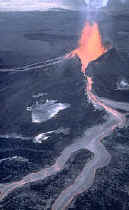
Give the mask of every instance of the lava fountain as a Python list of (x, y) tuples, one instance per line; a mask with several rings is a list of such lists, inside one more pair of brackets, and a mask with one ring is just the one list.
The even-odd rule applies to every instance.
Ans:
[[(69, 56), (73, 57), (77, 55), (80, 58), (82, 66), (82, 72), (85, 74), (86, 69), (88, 65), (90, 62), (95, 60), (101, 56), (105, 53), (106, 53), (108, 49), (103, 46), (98, 24), (96, 22), (92, 24), (91, 24), (88, 22), (87, 22), (82, 32), (81, 37), (79, 41), (79, 47), (71, 52), (69, 55)], [(95, 96), (92, 92), (92, 86), (93, 82), (91, 77), (87, 77), (87, 87), (86, 91), (89, 98), (93, 104), (97, 104), (103, 107), (106, 111), (111, 113), (115, 116), (119, 118), (121, 121), (121, 119), (123, 115), (122, 114), (118, 114), (118, 112), (107, 106), (99, 100), (97, 96)]]
[(88, 63), (94, 60), (95, 60), (102, 55), (108, 50), (106, 49), (105, 49), (102, 43), (101, 36), (99, 30), (98, 24), (97, 23), (93, 23), (93, 25), (88, 22), (87, 22), (83, 30), (82, 29), (81, 37), (78, 44), (79, 44), (79, 47), (71, 52), (71, 53), (68, 55), (72, 57), (76, 55), (80, 58), (82, 65), (82, 72), (85, 73), (85, 70), (88, 65)]
[[(19, 181), (4, 184), (0, 184), (0, 199), (1, 201), (10, 193), (17, 188), (21, 187), (28, 183), (43, 180), (47, 177), (53, 175), (62, 170), (65, 166), (65, 164), (73, 153), (79, 150), (83, 149), (87, 149), (93, 153), (94, 153), (94, 158), (89, 161), (75, 180), (75, 182), (64, 190), (55, 201), (52, 206), (52, 210), (64, 210), (74, 198), (79, 194), (83, 192), (88, 190), (92, 185), (94, 181), (96, 170), (105, 166), (109, 163), (111, 159), (110, 155), (101, 142), (102, 139), (110, 135), (117, 126), (121, 128), (125, 126), (126, 120), (126, 114), (123, 114), (115, 109), (119, 105), (120, 110), (129, 111), (129, 107), (124, 103), (119, 103), (114, 101), (99, 97), (92, 92), (93, 86), (92, 88), (93, 81), (91, 77), (87, 77), (87, 81), (86, 92), (88, 97), (93, 104), (98, 105), (104, 109), (108, 115), (106, 122), (102, 124), (97, 125), (87, 129), (82, 137), (75, 139), (74, 143), (64, 149), (61, 154), (53, 165), (47, 168), (44, 168), (34, 173), (31, 173), (24, 177)], [(72, 51), (69, 55), (65, 56), (65, 58), (72, 57), (77, 55), (80, 59), (82, 64), (82, 71), (85, 75), (85, 70), (88, 65), (88, 63), (96, 59), (107, 51), (102, 43), (101, 37), (97, 23), (92, 24), (86, 23), (81, 35), (78, 48)], [(49, 64), (53, 65), (53, 60)], [(36, 68), (36, 64), (32, 65)], [(59, 60), (55, 59), (54, 62)]]
[[(93, 93), (92, 90), (93, 81), (91, 77), (86, 76), (87, 80), (86, 92), (88, 97), (93, 105), (98, 105), (104, 109), (108, 114), (108, 118), (107, 122), (103, 123), (103, 125), (95, 126), (88, 130), (80, 140), (81, 142), (76, 149), (77, 150), (86, 148), (90, 150), (90, 151), (94, 153), (94, 159), (90, 161), (86, 164), (81, 173), (75, 180), (74, 184), (65, 189), (59, 196), (53, 205), (51, 210), (62, 210), (66, 209), (75, 196), (83, 192), (88, 190), (92, 185), (94, 181), (96, 170), (105, 166), (110, 162), (111, 158), (110, 154), (106, 150), (104, 146), (101, 142), (102, 139), (110, 135), (113, 131), (117, 127), (121, 128), (125, 126), (126, 120), (126, 115), (123, 114), (112, 108), (112, 101), (108, 107), (105, 103), (105, 99), (101, 100), (98, 96)], [(90, 62), (98, 58), (108, 51), (111, 46), (104, 47), (102, 43), (101, 34), (100, 36), (99, 28), (97, 23), (92, 24), (86, 23), (81, 35), (78, 48), (72, 51), (67, 57), (72, 57), (77, 56), (80, 58), (82, 66), (82, 72), (85, 74), (86, 69), (89, 63)], [(113, 102), (113, 103), (117, 104), (117, 102)]]

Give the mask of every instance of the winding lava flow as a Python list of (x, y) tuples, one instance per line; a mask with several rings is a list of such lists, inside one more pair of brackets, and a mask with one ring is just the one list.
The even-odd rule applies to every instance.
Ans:
[[(121, 128), (125, 126), (126, 122), (126, 114), (123, 114), (117, 111), (115, 108), (119, 107), (120, 109), (125, 111), (129, 111), (129, 107), (128, 107), (127, 103), (121, 103), (110, 100), (96, 96), (92, 91), (92, 87), (93, 81), (91, 77), (87, 77), (87, 84), (86, 89), (87, 95), (92, 104), (97, 105), (104, 109), (107, 114), (107, 120), (102, 124), (94, 126), (86, 130), (83, 137), (75, 139), (74, 143), (64, 149), (61, 154), (57, 159), (54, 165), (48, 168), (45, 168), (35, 173), (31, 173), (24, 177), (19, 181), (14, 182), (5, 184), (0, 184), (0, 199), (1, 201), (10, 193), (17, 188), (21, 187), (26, 184), (32, 182), (45, 179), (47, 177), (57, 173), (63, 169), (67, 161), (74, 152), (85, 148), (94, 153), (94, 158), (89, 161), (84, 167), (80, 175), (76, 178), (74, 183), (63, 191), (56, 200), (52, 206), (52, 210), (62, 210), (66, 208), (73, 199), (75, 197), (79, 194), (89, 189), (93, 183), (95, 176), (96, 170), (105, 166), (109, 163), (111, 159), (110, 155), (101, 142), (102, 139), (112, 134), (112, 131), (117, 127)], [(79, 43), (79, 47), (71, 52), (71, 53), (65, 57), (71, 57), (76, 55), (80, 58), (82, 65), (82, 71), (85, 75), (85, 70), (89, 62), (90, 62), (96, 59), (100, 56), (104, 54), (107, 50), (103, 47), (99, 30), (97, 23), (92, 24), (86, 23), (81, 36)], [(55, 61), (58, 62), (58, 60)]]

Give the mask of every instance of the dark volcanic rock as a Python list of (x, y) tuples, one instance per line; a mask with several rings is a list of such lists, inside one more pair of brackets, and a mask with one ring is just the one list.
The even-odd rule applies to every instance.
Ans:
[(0, 19), (2, 20), (0, 24), (0, 56), (3, 60), (6, 65), (15, 67), (22, 66), (26, 64), (31, 64), (35, 62), (44, 61), (51, 58), (60, 56), (71, 51), (73, 49), (77, 47), (77, 43), (80, 32), (83, 25), (83, 21), (80, 12), (74, 11), (63, 10), (55, 11), (51, 11), (35, 12), (37, 11), (31, 12), (0, 12)]
[(0, 162), (0, 171), (2, 171), (2, 173), (0, 175), (0, 182), (4, 183), (12, 181), (16, 181), (16, 180), (21, 178), (21, 177), (26, 175), (29, 172), (27, 171), (33, 170), (34, 166), (33, 167), (32, 163), (28, 162), (28, 160), (23, 158), (19, 156), (19, 157), (17, 156), (12, 157), (14, 158), (9, 158), (5, 159)]
[[(77, 152), (73, 153), (68, 161), (67, 161), (63, 170), (57, 174), (40, 181), (28, 184), (29, 185), (24, 186), (20, 189), (18, 189), (14, 192), (13, 192), (7, 197), (3, 203), (4, 209), (5, 210), (11, 209), (12, 210), (17, 210), (17, 208), (21, 209), (25, 209), (44, 210), (51, 209), (52, 204), (62, 191), (73, 183), (76, 178), (80, 173), (86, 163), (87, 163), (93, 158), (93, 154), (87, 150), (84, 149)], [(0, 210), (2, 210), (2, 208), (0, 208)], [(11, 202), (8, 201), (11, 200)]]
[(128, 210), (129, 208), (129, 181), (128, 177), (129, 169), (129, 129), (125, 128), (116, 132), (111, 136), (104, 139), (103, 143), (108, 151), (110, 153), (112, 157), (111, 161), (108, 166), (101, 169), (98, 169), (96, 175), (95, 179), (94, 184), (88, 191), (83, 193), (73, 202), (74, 204), (74, 209), (80, 210), (84, 209), (91, 210), (116, 210), (114, 209), (120, 210), (125, 209), (123, 210)]
[(19, 72), (12, 74), (1, 73), (2, 81), (0, 87), (3, 91), (1, 91), (0, 98), (1, 102), (0, 107), (2, 111), (0, 114), (0, 122), (1, 126), (0, 131), (4, 133), (4, 130), (9, 132), (13, 132), (13, 133), (21, 131), (20, 127), (25, 124), (26, 126), (31, 123), (31, 114), (26, 110), (27, 106), (31, 105), (34, 100), (32, 96), (38, 93), (47, 93), (47, 99), (52, 100), (56, 100), (62, 103), (75, 104), (79, 107), (80, 100), (82, 95), (84, 95), (85, 89), (85, 80), (81, 71), (81, 65), (78, 59), (68, 59), (67, 61), (63, 61), (60, 63), (46, 68), (42, 68), (39, 70), (34, 70), (26, 72)]
[[(43, 67), (39, 70), (35, 69), (27, 72), (17, 72), (13, 74), (7, 73), (0, 73), (0, 90), (1, 88), (0, 97), (0, 110), (1, 108), (0, 117), (0, 158), (2, 161), (0, 167), (3, 172), (0, 177), (0, 182), (6, 182), (20, 179), (21, 177), (38, 168), (44, 167), (44, 165), (51, 165), (55, 159), (64, 148), (65, 147), (72, 142), (72, 138), (81, 134), (81, 130), (87, 125), (83, 121), (85, 117), (83, 113), (83, 109), (86, 109), (85, 105), (85, 79), (81, 71), (81, 65), (78, 58), (64, 60), (58, 64), (53, 65), (44, 69)], [(46, 100), (55, 100), (62, 104), (66, 103), (70, 105), (70, 108), (62, 111), (55, 117), (43, 123), (32, 123), (31, 112), (27, 112), (27, 106), (36, 103), (37, 98), (32, 97), (42, 92), (40, 99), (44, 104)], [(46, 141), (41, 144), (35, 144), (33, 141), (33, 137), (41, 133), (54, 130), (61, 128), (59, 127), (70, 128), (70, 136), (58, 133), (51, 135), (48, 141)], [(23, 158), (23, 160), (19, 160), (19, 156)]]
[(90, 63), (86, 71), (86, 75), (90, 77), (92, 77), (94, 83), (93, 84), (93, 88), (95, 92), (98, 96), (110, 98), (115, 100), (124, 101), (129, 101), (128, 96), (128, 90), (129, 88), (119, 88), (119, 84), (126, 80), (128, 87), (129, 81), (129, 68), (128, 63), (125, 62), (121, 57), (118, 51), (117, 52), (114, 48), (110, 50), (98, 59), (95, 61)]
[(0, 68), (3, 68), (4, 64), (3, 66), (3, 61), (0, 57)]
[[(85, 94), (85, 79), (83, 74), (81, 71), (81, 64), (78, 58), (76, 58), (62, 60), (60, 63), (52, 65), (43, 68), (30, 70), (31, 71), (22, 72), (8, 73), (0, 73), (1, 77), (0, 82), (1, 80), (0, 86), (1, 90), (0, 95), (0, 108), (3, 112), (0, 112), (0, 132), (1, 136), (0, 147), (0, 159), (6, 159), (0, 166), (2, 170), (3, 167), (5, 172), (0, 178), (2, 182), (7, 182), (13, 180), (18, 180), (26, 174), (35, 170), (48, 166), (52, 165), (64, 148), (72, 143), (76, 137), (82, 135), (85, 129), (93, 125), (102, 121), (104, 113), (97, 111), (93, 113), (94, 109), (92, 105), (88, 103)], [(39, 103), (45, 103), (47, 99), (50, 100), (55, 100), (60, 103), (64, 104), (65, 103), (70, 105), (69, 108), (61, 111), (54, 117), (42, 123), (32, 123), (31, 112), (27, 111), (27, 107), (38, 102)], [(48, 141), (44, 141), (40, 144), (34, 142), (33, 138), (41, 133), (44, 133), (61, 128), (59, 127), (69, 128), (70, 132), (68, 135), (55, 133), (51, 135)], [(29, 161), (22, 162), (16, 161), (18, 165), (14, 167), (15, 159), (12, 157), (20, 157)], [(10, 168), (12, 169), (6, 170), (6, 165), (11, 162)], [(37, 95), (42, 95), (36, 99), (34, 96)]]

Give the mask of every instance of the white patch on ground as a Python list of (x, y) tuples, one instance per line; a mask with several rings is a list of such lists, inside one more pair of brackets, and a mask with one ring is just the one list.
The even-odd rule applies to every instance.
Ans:
[(9, 133), (11, 134), (6, 134), (0, 135), (0, 138), (3, 138), (8, 139), (13, 138), (23, 140), (30, 140), (31, 138), (30, 137), (26, 137), (16, 133)]
[(69, 128), (62, 128), (62, 127), (56, 130), (50, 131), (49, 131), (45, 133), (41, 133), (34, 137), (33, 142), (36, 143), (42, 143), (44, 141), (48, 140), (52, 133), (53, 134), (60, 134), (61, 133), (65, 135), (68, 135), (70, 130)]
[(61, 111), (70, 107), (70, 104), (66, 104), (66, 103), (64, 104), (56, 102), (58, 101), (52, 100), (47, 100), (46, 103), (42, 104), (37, 102), (36, 103), (35, 105), (32, 105), (32, 107), (27, 107), (27, 110), (32, 112), (32, 122), (35, 123), (41, 123), (46, 121), (54, 117)]
[(129, 89), (129, 84), (127, 80), (125, 79), (123, 79), (119, 82), (117, 82), (117, 88), (115, 89), (120, 90), (124, 89), (122, 90), (126, 89)]
[(13, 156), (11, 157), (0, 159), (0, 163), (4, 162), (2, 161), (11, 160), (9, 161), (13, 160), (16, 160), (20, 162), (28, 162), (28, 159), (26, 158), (21, 157), (23, 156)]

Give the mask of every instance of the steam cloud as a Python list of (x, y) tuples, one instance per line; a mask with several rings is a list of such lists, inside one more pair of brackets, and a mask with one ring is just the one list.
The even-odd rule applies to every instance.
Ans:
[(52, 0), (19, 0), (21, 1), (13, 0), (0, 0), (0, 11), (27, 11), (40, 10), (38, 11), (47, 10), (53, 8), (61, 8), (74, 10), (75, 9), (82, 9), (80, 8), (85, 7), (85, 0)]
[[(86, 6), (94, 8), (99, 8), (104, 7), (109, 5), (112, 0), (19, 0), (21, 1), (13, 0), (0, 0), (0, 11), (35, 11), (33, 10), (41, 11), (48, 10), (52, 8), (59, 8), (73, 10), (78, 10), (85, 9), (86, 7)], [(127, 3), (129, 1), (125, 0), (121, 0), (114, 2), (115, 5), (119, 4), (119, 2), (123, 3)]]
[(109, 0), (85, 0), (85, 2), (88, 6), (97, 7), (103, 7), (107, 6)]

